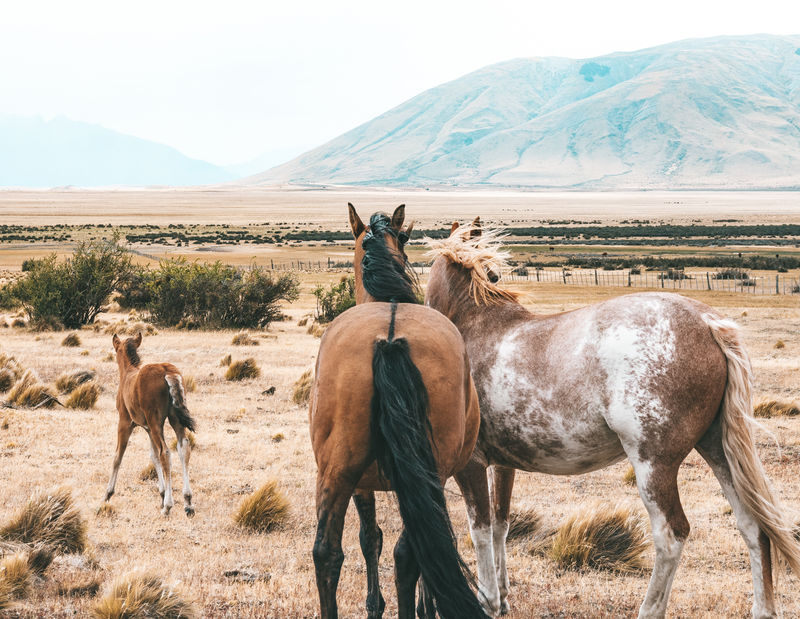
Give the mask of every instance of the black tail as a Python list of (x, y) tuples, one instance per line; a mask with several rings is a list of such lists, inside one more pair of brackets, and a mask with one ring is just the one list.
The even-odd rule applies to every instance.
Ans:
[(178, 422), (186, 429), (193, 432), (195, 431), (195, 421), (191, 416), (186, 405), (185, 401), (183, 385), (181, 376), (177, 374), (168, 374), (164, 377), (168, 385), (172, 405), (172, 409)]
[(440, 616), (446, 619), (486, 618), (474, 592), (475, 580), (458, 553), (454, 534), (447, 510), (443, 489), (438, 474), (431, 441), (428, 395), (420, 373), (410, 357), (408, 342), (405, 338), (394, 339), (396, 303), (392, 303), (391, 318), (388, 339), (376, 342), (373, 359), (374, 393), (371, 404), (371, 436), (379, 469), (390, 482), (397, 496), (401, 515), (410, 544), (426, 585), (432, 593)]

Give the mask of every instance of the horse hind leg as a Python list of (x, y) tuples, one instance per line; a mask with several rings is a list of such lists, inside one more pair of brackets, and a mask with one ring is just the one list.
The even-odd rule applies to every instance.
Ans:
[(359, 538), (362, 552), (366, 562), (368, 592), (366, 601), (367, 619), (380, 619), (384, 613), (385, 602), (380, 590), (378, 564), (382, 548), (383, 534), (376, 520), (374, 491), (356, 491), (353, 496), (353, 501), (357, 509), (360, 520), (360, 527)]
[(394, 550), (395, 570), (395, 582), (397, 591), (398, 619), (414, 619), (414, 598), (416, 585), (420, 575), (420, 568), (409, 541), (405, 527), (397, 542)]
[(182, 467), (184, 508), (187, 517), (194, 517), (195, 510), (192, 504), (192, 493), (188, 471), (188, 466), (191, 453), (191, 444), (186, 436), (185, 429), (180, 423), (176, 422), (173, 425), (175, 431), (177, 442), (177, 448)]
[(108, 502), (114, 493), (117, 478), (120, 465), (133, 429), (133, 425), (128, 421), (127, 423), (121, 421), (118, 425), (118, 432), (116, 450), (112, 465), (112, 470), (106, 491), (104, 501)]
[(757, 522), (753, 516), (745, 507), (734, 488), (729, 465), (723, 451), (720, 428), (716, 422), (695, 448), (709, 465), (721, 486), (724, 495), (730, 504), (736, 519), (738, 528), (748, 549), (754, 585), (752, 616), (756, 619), (764, 619), (776, 617), (773, 588), (770, 546), (769, 538), (761, 531)]
[(664, 618), (672, 585), (680, 560), (682, 550), (690, 528), (680, 501), (677, 484), (677, 475), (680, 462), (666, 465), (655, 462), (648, 462), (635, 457), (629, 451), (629, 457), (636, 473), (638, 491), (650, 517), (655, 554), (655, 562), (645, 598), (639, 610), (639, 619)]
[(164, 475), (159, 458), (156, 447), (151, 438), (150, 443), (150, 453), (151, 461), (156, 472), (157, 483), (160, 496), (162, 500), (162, 506), (165, 493)]
[(164, 516), (168, 516), (170, 511), (174, 504), (172, 493), (171, 476), (170, 452), (163, 435), (163, 429), (156, 427), (151, 429), (150, 435), (151, 441), (151, 445), (154, 450), (156, 458), (156, 470), (161, 472), (164, 491), (162, 505), (162, 512)]

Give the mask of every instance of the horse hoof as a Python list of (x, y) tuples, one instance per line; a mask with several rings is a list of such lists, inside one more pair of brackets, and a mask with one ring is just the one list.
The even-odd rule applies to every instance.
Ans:
[(194, 507), (190, 506), (185, 506), (184, 511), (185, 509), (186, 516), (190, 518), (194, 517), (195, 513), (195, 511)]
[(166, 506), (164, 506), (161, 511), (164, 516), (167, 517), (169, 516), (170, 511), (170, 507)]

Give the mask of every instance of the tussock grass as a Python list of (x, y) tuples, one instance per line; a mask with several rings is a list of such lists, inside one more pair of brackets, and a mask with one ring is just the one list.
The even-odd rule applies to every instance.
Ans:
[(26, 557), (20, 554), (6, 556), (0, 563), (0, 580), (5, 582), (12, 598), (23, 598), (28, 592), (32, 574)]
[(12, 589), (11, 584), (6, 581), (2, 578), (0, 578), (0, 612), (9, 609), (13, 604), (13, 600)]
[(142, 469), (139, 474), (139, 479), (142, 481), (146, 481), (157, 480), (158, 478), (156, 470), (152, 462), (151, 462)]
[(774, 346), (775, 349), (781, 349), (785, 348), (785, 343), (782, 339), (778, 339)]
[[(196, 437), (194, 432), (186, 430), (185, 435), (188, 440), (191, 450), (194, 451), (196, 447)], [(170, 448), (173, 450), (177, 450), (177, 437), (173, 439)]]
[(115, 513), (115, 509), (112, 503), (108, 502), (102, 502), (95, 512), (97, 516), (106, 517), (112, 517)]
[(634, 572), (643, 569), (644, 553), (648, 545), (645, 521), (638, 512), (627, 506), (598, 504), (578, 510), (564, 522), (555, 535), (548, 554), (561, 568), (574, 569), (590, 568), (622, 572)]
[(228, 368), (225, 375), (226, 380), (231, 381), (240, 381), (242, 380), (256, 378), (260, 376), (260, 370), (255, 359), (251, 357), (249, 358), (231, 363)]
[(232, 362), (232, 358), (230, 354), (227, 355), (221, 359), (220, 363), (220, 367), (226, 367), (230, 366)]
[(0, 539), (23, 542), (29, 544), (39, 544), (65, 552), (81, 552), (85, 549), (87, 541), (87, 524), (74, 503), (70, 489), (63, 487), (49, 493), (41, 492), (35, 495), (4, 525), (0, 529)]
[(58, 583), (56, 591), (57, 595), (64, 597), (94, 597), (100, 589), (102, 583), (98, 577), (93, 575), (85, 576), (73, 574)]
[(93, 605), (91, 612), (94, 619), (193, 619), (199, 616), (194, 604), (183, 592), (180, 588), (166, 584), (161, 577), (152, 572), (142, 572), (134, 571), (123, 575), (115, 580), (107, 593)]
[(271, 480), (242, 500), (237, 511), (234, 516), (234, 521), (244, 528), (257, 532), (268, 532), (288, 519), (289, 511), (289, 504), (287, 499), (279, 489), (275, 480)]
[(774, 399), (770, 400), (762, 400), (754, 406), (753, 412), (755, 417), (766, 418), (786, 416), (796, 416), (800, 415), (800, 404), (794, 401), (779, 399)]
[(56, 400), (56, 393), (52, 388), (41, 383), (37, 375), (32, 370), (28, 370), (22, 376), (14, 385), (9, 392), (8, 401), (11, 405), (22, 407), (32, 407), (43, 406), (47, 408), (54, 407)]
[(530, 538), (541, 528), (541, 517), (536, 511), (531, 509), (520, 511), (512, 511), (509, 515), (509, 528), (507, 537), (507, 541), (513, 541)]
[(8, 391), (13, 385), (16, 380), (16, 376), (11, 370), (7, 368), (3, 368), (0, 372), (0, 393), (4, 393)]
[(66, 408), (87, 410), (93, 408), (100, 394), (100, 389), (96, 382), (92, 381), (81, 384), (71, 392), (64, 404)]
[(140, 332), (144, 335), (157, 335), (158, 331), (152, 324), (139, 321), (131, 324), (123, 320), (119, 320), (105, 326), (103, 329), (104, 334), (111, 335), (135, 335)]
[(302, 327), (306, 326), (308, 323), (310, 317), (309, 316), (305, 316), (298, 321), (297, 326)]
[(623, 481), (626, 485), (631, 486), (636, 486), (636, 475), (633, 466), (629, 465), (626, 469), (623, 475)]
[(11, 322), (11, 327), (16, 328), (24, 328), (27, 326), (27, 322), (24, 319), (20, 318), (16, 318)]
[(65, 347), (77, 347), (81, 345), (81, 340), (77, 333), (74, 332), (70, 333), (62, 340), (61, 345)]
[(243, 346), (254, 346), (259, 345), (259, 342), (252, 337), (247, 331), (241, 331), (235, 335), (232, 340), (232, 345)]
[(27, 370), (23, 374), (14, 384), (8, 394), (8, 402), (12, 404), (16, 404), (21, 395), (27, 388), (40, 382), (37, 374), (31, 370)]
[(197, 383), (196, 378), (192, 375), (182, 375), (182, 377), (184, 388), (187, 393), (192, 393), (196, 391), (197, 387)]
[(40, 577), (44, 573), (53, 561), (55, 554), (53, 550), (47, 546), (39, 544), (32, 547), (27, 553), (26, 558), (29, 567), (32, 572)]
[(71, 392), (80, 385), (95, 379), (95, 372), (90, 370), (77, 370), (75, 371), (62, 373), (56, 380), (55, 385), (59, 392), (66, 394)]
[(321, 338), (328, 326), (317, 321), (313, 321), (309, 326), (307, 330), (308, 334), (318, 338)]
[(273, 435), (272, 434), (271, 440), (273, 443), (277, 443), (282, 442), (285, 438), (284, 434), (282, 433), (277, 433)]
[(294, 384), (292, 398), (293, 402), (298, 405), (304, 405), (308, 403), (310, 399), (311, 390), (313, 383), (313, 375), (311, 369), (307, 369)]

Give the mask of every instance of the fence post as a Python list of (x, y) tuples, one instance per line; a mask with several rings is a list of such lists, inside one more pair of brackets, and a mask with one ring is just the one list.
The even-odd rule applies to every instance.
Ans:
[(594, 273), (595, 285), (599, 285), (598, 278), (597, 269), (594, 269)]
[(273, 259), (270, 259), (271, 269), (272, 270), (274, 270), (274, 264)]
[(662, 272), (661, 277), (661, 284), (662, 290), (665, 286), (664, 282), (665, 280), (665, 272)]
[(706, 275), (707, 279), (708, 290), (712, 290), (710, 278), (710, 275), (707, 271)]
[(562, 268), (562, 276), (563, 282), (566, 286), (566, 275), (565, 270), (566, 269)]
[(776, 294), (780, 294), (779, 285), (779, 276), (780, 275), (776, 274)]

